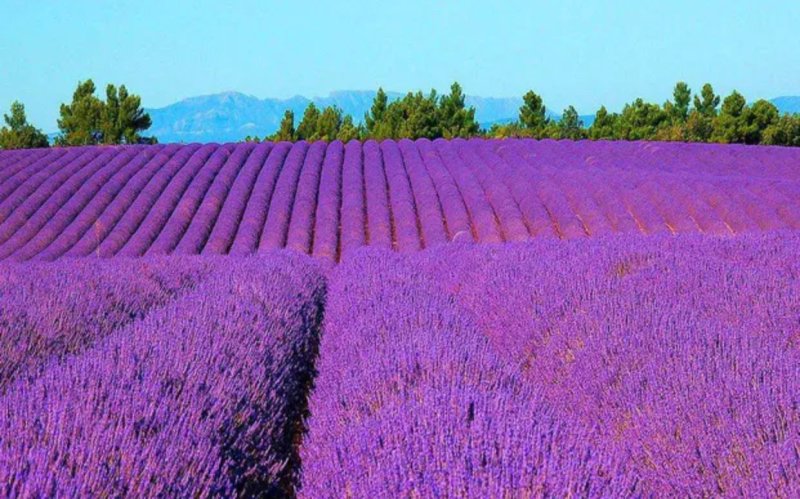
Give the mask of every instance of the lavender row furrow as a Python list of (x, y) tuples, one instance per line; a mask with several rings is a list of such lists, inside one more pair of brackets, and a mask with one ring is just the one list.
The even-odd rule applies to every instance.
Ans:
[(175, 247), (174, 252), (178, 254), (199, 254), (203, 249), (228, 195), (229, 191), (239, 172), (256, 145), (247, 143), (237, 146), (229, 156), (204, 194), (193, 216), (189, 217), (190, 221), (183, 236)]
[[(265, 259), (241, 259), (235, 263), (207, 261), (215, 269), (196, 290), (114, 332), (78, 356), (47, 364), (36, 378), (14, 381), (0, 398), (0, 490), (7, 496), (228, 496), (291, 496), (297, 483), (299, 461), (296, 446), (301, 428), (306, 394), (311, 382), (313, 356), (316, 350), (324, 283), (314, 264), (284, 255), (271, 255)], [(158, 260), (125, 260), (131, 273)], [(179, 266), (189, 260), (161, 260), (162, 264)]]
[(168, 221), (173, 218), (173, 212), (186, 190), (197, 174), (214, 155), (218, 156), (226, 154), (227, 150), (208, 143), (197, 149), (185, 163), (179, 166), (178, 170), (171, 175), (166, 186), (160, 185), (155, 198), (149, 196), (142, 200), (142, 204), (149, 203), (134, 212), (129, 224), (134, 225), (134, 230), (127, 234), (122, 230), (122, 236), (127, 238), (123, 245), (117, 248), (114, 254), (129, 257), (144, 255), (163, 231)]
[(314, 149), (313, 157), (310, 153), (305, 162), (298, 181), (297, 190), (291, 210), (291, 218), (288, 229), (286, 247), (305, 253), (311, 253), (315, 226), (315, 218), (320, 188), (321, 172), (324, 161), (324, 149)]
[(93, 252), (98, 256), (106, 257), (115, 255), (128, 242), (150, 213), (151, 209), (175, 175), (195, 154), (206, 154), (208, 150), (203, 151), (199, 145), (184, 146), (164, 164), (152, 164), (157, 170), (151, 174), (146, 168), (142, 170), (146, 175), (135, 177), (136, 181), (128, 185), (121, 195), (109, 206), (93, 225), (93, 230), (85, 233), (77, 245), (65, 254), (68, 256), (84, 256)]
[(145, 184), (155, 173), (159, 169), (176, 154), (181, 146), (171, 145), (151, 154), (142, 155), (145, 162), (137, 161), (132, 162), (126, 169), (125, 175), (118, 177), (97, 195), (50, 244), (45, 250), (36, 255), (36, 259), (43, 260), (53, 260), (70, 251), (81, 252), (83, 240), (90, 231), (94, 235), (94, 239), (87, 239), (93, 242), (93, 246), (87, 249), (86, 255), (99, 245), (101, 238), (108, 234), (116, 220), (109, 220), (109, 215), (117, 205), (133, 201), (133, 197), (143, 188)]
[(310, 164), (318, 164), (321, 160), (325, 144), (318, 141), (312, 144), (301, 142), (292, 146), (286, 158), (284, 167), (281, 171), (276, 183), (274, 192), (270, 201), (266, 219), (257, 249), (260, 252), (283, 247), (286, 243), (294, 202), (301, 173), (306, 162)]
[(341, 223), (342, 171), (345, 152), (345, 146), (339, 141), (334, 141), (327, 148), (320, 178), (318, 198), (316, 205), (315, 224), (312, 230), (313, 246), (311, 253), (315, 256), (334, 261), (338, 260), (339, 244), (339, 238)]
[(292, 147), (290, 143), (282, 142), (274, 146), (269, 153), (266, 162), (259, 172), (247, 203), (241, 220), (230, 249), (231, 255), (241, 255), (252, 254), (257, 250), (265, 225), (270, 205), (275, 194), (276, 185), (287, 161), (287, 157)]

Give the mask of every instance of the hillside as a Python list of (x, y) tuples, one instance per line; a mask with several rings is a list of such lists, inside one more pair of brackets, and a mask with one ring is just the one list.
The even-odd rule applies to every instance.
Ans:
[(286, 247), (336, 261), (363, 245), (413, 251), (450, 242), (500, 242), (542, 237), (569, 239), (620, 233), (736, 233), (800, 227), (800, 149), (670, 143), (502, 140), (474, 140), (325, 142), (83, 147), (0, 152), (0, 260), (50, 260), (72, 256), (130, 256), (180, 254), (249, 254)]
[(800, 148), (678, 143), (475, 139), (471, 140), (260, 143), (80, 147), (0, 151), (0, 461), (0, 488), (11, 497), (530, 497), (704, 497), (800, 496), (800, 460), (794, 440), (799, 431), (800, 356), (798, 326), (800, 295)]

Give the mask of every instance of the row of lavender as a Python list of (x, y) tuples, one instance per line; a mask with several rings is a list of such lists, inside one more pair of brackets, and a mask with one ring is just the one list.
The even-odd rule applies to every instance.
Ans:
[(302, 447), (303, 495), (309, 497), (712, 497), (796, 497), (800, 492), (800, 261), (797, 257), (800, 239), (794, 232), (721, 239), (707, 236), (609, 238), (561, 243), (542, 240), (517, 245), (451, 246), (410, 256), (365, 249), (333, 270), (318, 365), (319, 373), (310, 402), (309, 432)]
[(0, 265), (0, 496), (239, 495), (299, 493), (306, 497), (419, 496), (797, 496), (800, 487), (800, 235), (793, 231), (722, 238), (700, 235), (600, 238), (563, 242), (544, 239), (509, 245), (452, 245), (404, 256), (384, 249), (362, 248), (337, 267), (289, 252), (257, 257), (81, 260)]
[(791, 149), (667, 143), (476, 140), (286, 143), (55, 148), (46, 150), (0, 152), (0, 259), (43, 260), (80, 256), (131, 256), (177, 254), (249, 254), (287, 247), (334, 261), (364, 245), (412, 251), (452, 241), (520, 241), (535, 237), (577, 238), (617, 233), (733, 233), (800, 228), (800, 152)]
[(320, 267), (297, 255), (273, 255), (268, 258), (232, 259), (153, 259), (77, 260), (54, 266), (42, 263), (0, 266), (0, 494), (5, 497), (250, 496), (262, 493), (275, 496), (293, 493), (299, 466), (297, 451), (317, 347), (325, 283)]

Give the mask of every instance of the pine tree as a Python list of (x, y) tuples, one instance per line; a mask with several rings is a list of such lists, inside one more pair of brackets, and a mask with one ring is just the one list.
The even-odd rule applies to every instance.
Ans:
[(564, 111), (561, 118), (558, 123), (559, 138), (565, 139), (578, 140), (584, 137), (583, 123), (574, 107), (570, 105)]
[(546, 115), (546, 109), (540, 96), (532, 91), (528, 91), (523, 97), (523, 104), (520, 108), (519, 115), (519, 122), (522, 127), (535, 133), (541, 131), (549, 124), (549, 120)]
[(318, 140), (331, 141), (336, 139), (338, 133), (342, 123), (342, 111), (334, 105), (324, 108), (317, 121), (316, 133), (311, 138), (314, 140)]
[(366, 127), (367, 136), (374, 137), (385, 118), (385, 115), (388, 108), (388, 97), (382, 88), (379, 88), (373, 101), (370, 111), (365, 116), (364, 122)]
[(609, 114), (605, 106), (601, 106), (595, 115), (595, 118), (588, 131), (589, 137), (594, 140), (605, 139), (615, 139), (615, 128), (618, 115), (614, 114)]
[(280, 123), (278, 131), (270, 137), (270, 140), (275, 141), (291, 141), (296, 140), (296, 134), (294, 126), (294, 112), (290, 110), (286, 110)]
[(351, 140), (360, 138), (362, 132), (360, 128), (355, 126), (352, 116), (347, 115), (343, 118), (341, 126), (337, 134), (336, 139), (345, 142)]
[(38, 129), (28, 123), (24, 106), (20, 101), (14, 101), (11, 105), (11, 115), (4, 115), (4, 119), (6, 126), (0, 128), (0, 149), (19, 149), (49, 147), (47, 136)]
[(59, 145), (118, 144), (131, 144), (143, 142), (154, 143), (155, 139), (141, 136), (140, 132), (151, 127), (151, 117), (142, 109), (140, 97), (129, 93), (123, 84), (118, 90), (113, 84), (106, 87), (106, 102), (102, 101), (94, 95), (96, 88), (91, 79), (77, 85), (71, 104), (62, 104), (60, 110), (61, 117), (57, 122), (62, 135), (56, 140)]
[(694, 108), (701, 114), (705, 116), (712, 117), (716, 116), (718, 107), (720, 103), (720, 96), (714, 94), (713, 88), (711, 84), (707, 83), (702, 88), (701, 93), (701, 97), (694, 96)]
[(296, 130), (296, 138), (299, 140), (313, 140), (317, 132), (317, 124), (321, 113), (312, 101), (305, 110), (301, 121)]
[(672, 111), (673, 117), (682, 122), (686, 121), (688, 117), (691, 100), (691, 90), (685, 82), (678, 82), (675, 86), (673, 93), (673, 103)]
[(479, 130), (479, 125), (475, 120), (475, 109), (472, 107), (466, 109), (465, 102), (465, 97), (459, 84), (455, 81), (451, 86), (450, 94), (443, 95), (440, 100), (437, 115), (438, 123), (442, 136), (446, 138), (465, 137), (475, 136)]

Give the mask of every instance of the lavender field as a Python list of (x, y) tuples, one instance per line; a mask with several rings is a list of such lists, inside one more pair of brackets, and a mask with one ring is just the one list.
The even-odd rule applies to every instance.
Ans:
[(797, 497), (800, 486), (800, 149), (667, 143), (467, 140), (82, 147), (0, 152), (0, 495), (9, 497), (96, 496), (387, 497)]
[(491, 243), (546, 237), (568, 239), (624, 233), (651, 234), (703, 233), (724, 235), (800, 228), (800, 151), (792, 148), (673, 143), (456, 139), (431, 141), (423, 140), (288, 143), (78, 147), (23, 152), (0, 151), (0, 261), (54, 260), (62, 257), (251, 254), (287, 248), (338, 262), (356, 248), (367, 245), (409, 252), (453, 241)]

